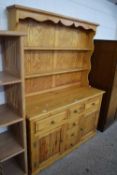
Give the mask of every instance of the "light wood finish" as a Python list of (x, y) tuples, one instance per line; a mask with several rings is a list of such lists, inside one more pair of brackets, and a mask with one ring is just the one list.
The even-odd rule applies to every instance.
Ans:
[(88, 133), (89, 134), (91, 132), (92, 132), (96, 129), (98, 120), (99, 114), (98, 110), (92, 113), (89, 113), (84, 116), (84, 118), (81, 118), (80, 125), (80, 134), (81, 140), (85, 140)]
[[(9, 16), (9, 27), (13, 30), (24, 31), (29, 34), (25, 37), (24, 42), (25, 48), (24, 46), (25, 52), (25, 73), (26, 79), (25, 84), (26, 96), (28, 96), (51, 90), (55, 90), (59, 87), (67, 86), (78, 82), (79, 86), (88, 85), (88, 80), (87, 82), (88, 74), (90, 70), (90, 59), (93, 49), (93, 44), (92, 39), (94, 35), (97, 24), (93, 24), (88, 22), (84, 22), (80, 20), (61, 16), (51, 13), (43, 12), (39, 10), (38, 11), (33, 9), (27, 8), (20, 6), (16, 5), (8, 8)], [(62, 24), (59, 24), (60, 20)]]
[(111, 125), (117, 118), (117, 41), (105, 40), (95, 40), (95, 49), (94, 54), (93, 54), (91, 59), (92, 65), (92, 69), (90, 73), (90, 83), (92, 86), (106, 91), (105, 95), (103, 96), (101, 108), (99, 121), (98, 125), (98, 129), (102, 131), (103, 131)]
[(79, 68), (77, 69), (72, 69), (60, 71), (52, 72), (41, 73), (32, 75), (28, 75), (27, 74), (26, 79), (36, 78), (34, 77), (40, 77), (53, 75), (62, 74), (68, 73), (72, 72), (70, 73), (74, 72), (78, 72), (87, 70), (89, 68)]
[[(88, 106), (89, 107), (89, 103), (91, 106), (93, 110), (94, 102), (95, 104), (95, 98), (98, 102), (98, 100), (97, 96), (100, 96), (102, 93), (102, 91), (92, 88), (88, 88), (86, 87), (82, 88), (78, 88), (76, 85), (75, 87), (65, 88), (61, 90), (42, 94), (33, 96), (31, 97), (27, 97), (26, 100), (27, 115), (30, 120), (31, 120), (37, 117), (41, 114), (43, 115), (44, 114), (53, 111), (57, 109), (66, 109), (66, 107), (69, 107), (78, 103), (80, 106), (80, 114), (82, 111), (83, 106), (81, 106), (80, 102), (83, 102), (87, 100), (88, 104), (88, 105), (86, 103), (86, 111)], [(72, 106), (74, 107), (76, 106)], [(78, 108), (77, 106), (76, 108)]]
[[(98, 113), (99, 108), (92, 111), (91, 113), (87, 113), (85, 107), (87, 103), (86, 99), (85, 101), (80, 104), (74, 106), (72, 103), (72, 105), (74, 109), (74, 113), (72, 115), (71, 111), (71, 107), (67, 107), (66, 109), (61, 109), (52, 113), (51, 111), (50, 113), (43, 115), (42, 114), (36, 118), (32, 118), (30, 123), (29, 124), (29, 128), (31, 136), (31, 143), (30, 141), (31, 147), (31, 152), (30, 150), (31, 158), (31, 164), (32, 172), (35, 174), (36, 169), (42, 169), (43, 166), (47, 166), (51, 160), (54, 160), (58, 158), (63, 154), (69, 150), (77, 144), (84, 141), (91, 136), (95, 134), (96, 130), (97, 123), (99, 115), (99, 111)], [(62, 113), (66, 113), (66, 116), (64, 122), (56, 123), (56, 121), (59, 121), (63, 119), (61, 118), (62, 119), (59, 118), (61, 114)], [(75, 112), (79, 109), (78, 105), (84, 106), (84, 110), (80, 113)], [(99, 94), (100, 101), (100, 105), (101, 103), (101, 96)], [(51, 154), (49, 154), (50, 152), (49, 150), (52, 150)], [(48, 154), (47, 155), (47, 151), (48, 149)], [(45, 125), (45, 130), (44, 128)], [(55, 144), (58, 143), (57, 145)]]
[(9, 5), (8, 10), (13, 12), (9, 14), (9, 17), (10, 19), (13, 18), (11, 22), (10, 20), (9, 23), (10, 27), (14, 29), (16, 27), (16, 23), (18, 23), (20, 19), (23, 19), (27, 17), (32, 18), (36, 19), (35, 20), (43, 22), (44, 21), (48, 19), (49, 20), (55, 23), (59, 23), (60, 22), (64, 24), (62, 25), (69, 26), (70, 26), (74, 24), (75, 27), (79, 27), (81, 26), (85, 28), (86, 29), (92, 29), (96, 31), (96, 27), (100, 24), (92, 23), (87, 21), (81, 20), (74, 18), (69, 17), (62, 15), (58, 15), (58, 14), (45, 11), (37, 9), (26, 7), (19, 5), (12, 5), (14, 6), (10, 6)]
[(14, 31), (16, 32), (9, 30), (11, 31), (5, 30), (7, 31), (3, 30), (0, 30), (0, 36), (6, 37), (4, 36), (8, 37), (10, 36), (13, 37), (19, 36), (17, 37), (21, 36), (25, 36), (27, 34), (22, 32), (18, 32)]
[(89, 22), (67, 17), (60, 15), (43, 11), (16, 5), (8, 7), (9, 19), (9, 29), (26, 32), (27, 36), (24, 39), (24, 63), (25, 77), (24, 75), (25, 83), (25, 98), (27, 123), (28, 141), (29, 170), (29, 174), (34, 174), (46, 167), (59, 158), (64, 156), (71, 151), (76, 148), (82, 143), (91, 137), (95, 135), (101, 102), (102, 96), (104, 92), (93, 88), (89, 86), (88, 75), (91, 69), (90, 62), (90, 58), (94, 48), (93, 43), (93, 39), (96, 30), (97, 24), (93, 24)]
[(94, 111), (97, 110), (98, 110), (100, 103), (100, 99), (96, 97), (97, 98), (92, 98), (88, 100), (87, 101), (86, 108), (86, 112), (89, 113), (93, 111), (94, 109)]
[[(22, 67), (23, 69), (23, 53), (22, 38), (25, 34), (20, 32), (8, 31), (0, 31), (0, 44), (2, 59), (3, 70), (0, 74), (0, 86), (2, 86), (5, 93), (5, 104), (1, 105), (0, 106), (0, 127), (6, 127), (7, 125), (7, 132), (1, 133), (0, 136), (0, 162), (2, 162), (3, 168), (3, 172), (7, 175), (11, 172), (11, 167), (16, 169), (18, 170), (17, 175), (20, 171), (21, 172), (19, 167), (19, 171), (18, 169), (15, 165), (11, 160), (12, 158), (17, 157), (23, 164), (22, 166), (19, 162), (17, 166), (18, 166), (22, 168), (22, 175), (27, 173), (27, 163), (26, 142), (26, 134), (25, 127), (26, 129), (25, 123), (24, 116), (25, 118), (24, 98), (23, 94), (24, 90), (24, 77)], [(15, 170), (13, 170), (12, 173), (13, 175)], [(3, 164), (7, 165), (7, 167), (3, 165)], [(10, 164), (7, 162), (11, 162)]]
[(35, 134), (37, 135), (39, 133), (41, 135), (44, 133), (48, 132), (50, 129), (51, 127), (51, 130), (60, 126), (65, 123), (65, 122), (67, 119), (67, 112), (65, 111), (66, 112), (62, 112), (58, 114), (52, 116), (48, 118), (46, 118), (41, 121), (40, 120), (35, 122), (34, 126), (35, 124)]
[(57, 48), (51, 47), (53, 48), (44, 47), (46, 48), (42, 47), (44, 48), (40, 47), (24, 47), (24, 51), (25, 50), (29, 51), (27, 50), (31, 51), (29, 50), (35, 51), (33, 50), (37, 51), (41, 50), (39, 51), (77, 51), (81, 52), (84, 51), (88, 52), (91, 51), (91, 50), (87, 48), (82, 48), (84, 49), (80, 48), (82, 49), (78, 48), (69, 48), (71, 47), (67, 48), (59, 48), (55, 47)]

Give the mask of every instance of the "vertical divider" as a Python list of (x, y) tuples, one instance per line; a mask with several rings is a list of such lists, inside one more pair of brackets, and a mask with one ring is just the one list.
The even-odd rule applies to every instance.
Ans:
[(24, 144), (25, 151), (25, 155), (24, 156), (25, 160), (24, 164), (25, 162), (25, 166), (26, 174), (28, 170), (27, 163), (27, 143), (26, 139), (27, 137), (26, 130), (26, 126), (25, 115), (26, 115), (25, 110), (25, 82), (24, 67), (24, 48), (23, 37), (21, 36), (19, 41), (19, 45), (20, 49), (19, 47), (20, 52), (21, 56), (20, 54), (21, 60), (21, 78), (22, 84), (21, 82), (22, 97), (22, 117), (24, 118), (23, 123), (23, 124), (25, 127), (23, 127)]

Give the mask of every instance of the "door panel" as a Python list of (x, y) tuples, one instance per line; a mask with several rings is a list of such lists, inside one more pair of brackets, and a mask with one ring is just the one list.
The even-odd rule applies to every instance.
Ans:
[(44, 167), (45, 165), (47, 166), (52, 161), (58, 157), (65, 149), (66, 145), (65, 141), (66, 142), (65, 136), (66, 132), (66, 125), (62, 125), (62, 126), (51, 132), (42, 136), (41, 135), (34, 139), (36, 140), (35, 143), (32, 148), (33, 155), (35, 155), (32, 159), (32, 170), (35, 171), (36, 169)]
[(61, 131), (59, 130), (57, 131), (56, 131), (42, 138), (38, 141), (39, 157), (39, 163), (41, 163), (47, 160), (51, 157), (60, 152), (60, 147)]
[(95, 132), (96, 130), (97, 125), (98, 117), (99, 112), (96, 112), (89, 114), (85, 116), (80, 119), (80, 133), (81, 141), (85, 136), (86, 138), (86, 134), (87, 135), (91, 132)]

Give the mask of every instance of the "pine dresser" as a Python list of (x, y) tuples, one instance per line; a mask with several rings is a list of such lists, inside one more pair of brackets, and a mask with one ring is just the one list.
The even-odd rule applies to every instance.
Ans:
[(93, 88), (89, 85), (88, 76), (91, 68), (90, 63), (90, 59), (94, 49), (93, 38), (95, 34), (97, 25), (89, 22), (44, 11), (25, 7), (17, 5), (8, 7), (9, 21), (9, 29), (26, 32), (27, 34), (24, 40), (24, 59), (25, 71), (24, 69), (25, 77), (25, 94), (26, 116), (27, 124), (28, 146), (29, 168), (30, 174), (35, 174), (56, 160), (64, 156), (90, 138), (95, 135), (96, 131), (99, 114), (103, 91)]

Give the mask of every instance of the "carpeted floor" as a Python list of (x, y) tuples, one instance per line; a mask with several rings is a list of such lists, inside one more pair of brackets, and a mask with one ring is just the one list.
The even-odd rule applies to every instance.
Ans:
[(42, 171), (39, 175), (117, 175), (117, 122), (115, 122), (111, 127), (104, 132), (102, 133), (98, 132), (96, 136), (84, 144), (67, 156), (60, 160), (59, 160), (52, 165), (48, 168)]

